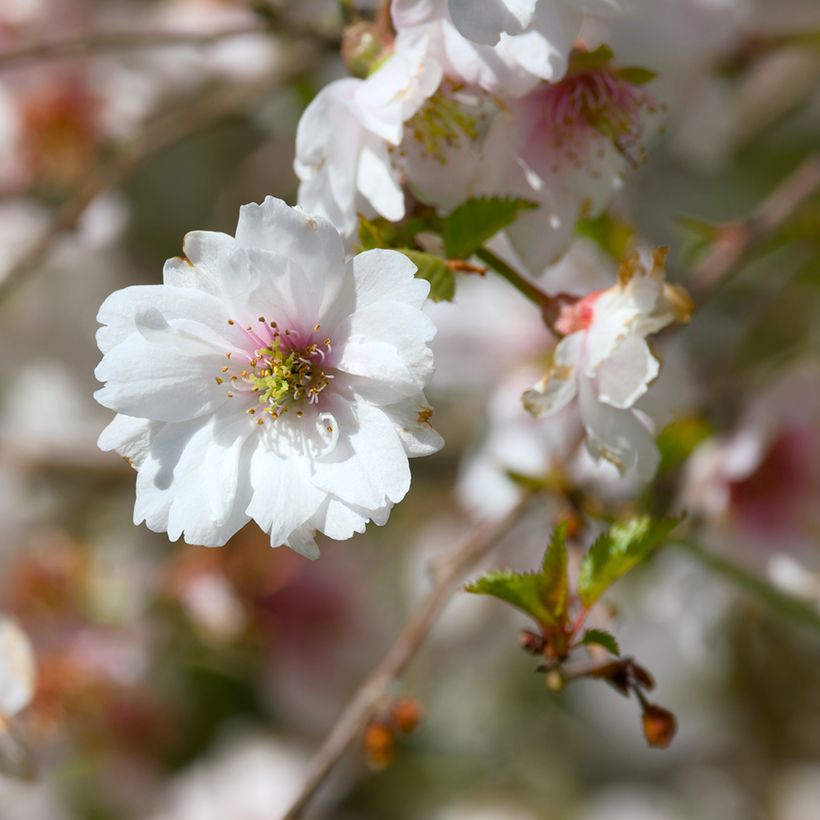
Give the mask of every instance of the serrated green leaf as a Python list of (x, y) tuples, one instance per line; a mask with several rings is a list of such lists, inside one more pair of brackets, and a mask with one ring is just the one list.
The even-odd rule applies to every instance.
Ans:
[(509, 571), (491, 571), (465, 587), (467, 592), (492, 596), (504, 601), (521, 610), (542, 624), (554, 624), (553, 615), (546, 606), (544, 596), (545, 588), (542, 573), (516, 573)]
[(482, 197), (469, 200), (454, 210), (444, 221), (442, 234), (444, 239), (448, 257), (455, 259), (467, 259), (486, 242), (506, 227), (514, 222), (520, 212), (537, 208), (537, 204), (528, 200), (511, 197)]
[(624, 81), (634, 85), (643, 85), (648, 83), (657, 78), (658, 74), (650, 69), (640, 66), (628, 66), (617, 69), (616, 73), (619, 78)]
[(616, 523), (592, 544), (582, 564), (579, 576), (577, 593), (582, 604), (586, 607), (592, 606), (609, 587), (633, 568), (663, 542), (680, 522), (679, 518), (654, 521), (650, 516), (644, 516), (627, 521)]
[(542, 573), (544, 586), (543, 599), (555, 622), (562, 624), (566, 621), (568, 607), (569, 585), (567, 566), (568, 558), (565, 540), (567, 528), (566, 522), (561, 522), (554, 530), (542, 562)]
[(429, 298), (435, 301), (452, 301), (455, 294), (455, 277), (446, 260), (433, 254), (400, 247), (400, 252), (410, 258), (417, 267), (416, 276), (430, 282), (430, 291)]
[(615, 656), (620, 656), (620, 649), (616, 638), (610, 633), (604, 630), (598, 629), (587, 629), (581, 641), (582, 645), (596, 645), (602, 647)]

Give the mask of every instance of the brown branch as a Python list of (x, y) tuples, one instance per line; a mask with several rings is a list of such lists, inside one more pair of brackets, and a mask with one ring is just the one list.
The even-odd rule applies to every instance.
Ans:
[(242, 113), (260, 98), (311, 66), (315, 50), (307, 45), (296, 45), (283, 55), (279, 66), (273, 73), (243, 85), (233, 85), (210, 91), (190, 101), (177, 101), (167, 111), (150, 122), (140, 134), (127, 140), (113, 150), (111, 159), (89, 174), (88, 178), (57, 210), (50, 224), (29, 247), (0, 281), (0, 303), (44, 260), (64, 233), (74, 229), (89, 206), (98, 196), (121, 185), (144, 161), (170, 145), (205, 128), (226, 117)]
[(528, 494), (502, 521), (479, 527), (449, 559), (436, 570), (432, 589), (411, 615), (385, 656), (356, 692), (311, 762), (307, 777), (298, 796), (283, 820), (296, 820), (301, 817), (307, 805), (347, 749), (351, 745), (384, 700), (391, 683), (400, 676), (421, 647), (441, 612), (450, 599), (467, 572), (486, 555), (521, 517), (529, 506), (532, 497)]
[(178, 31), (141, 29), (129, 30), (90, 31), (58, 39), (34, 41), (0, 52), (0, 70), (32, 61), (42, 62), (64, 59), (84, 55), (105, 53), (114, 51), (141, 50), (179, 46), (206, 46), (225, 39), (270, 31), (270, 27), (263, 23), (255, 22), (246, 25), (211, 31)]
[(820, 190), (820, 155), (815, 154), (809, 157), (781, 182), (769, 196), (765, 198), (748, 218), (718, 227), (717, 237), (709, 252), (692, 274), (693, 289), (697, 293), (702, 294), (714, 287), (734, 270), (752, 249), (786, 224), (791, 217), (814, 195)]

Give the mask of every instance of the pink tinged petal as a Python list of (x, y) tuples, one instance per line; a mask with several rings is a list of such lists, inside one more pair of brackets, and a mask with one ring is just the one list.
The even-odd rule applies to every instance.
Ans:
[(337, 230), (328, 222), (320, 217), (309, 216), (299, 209), (290, 207), (283, 200), (268, 196), (261, 205), (251, 204), (241, 207), (235, 240), (242, 246), (274, 252), (295, 262), (308, 277), (316, 277), (317, 281), (322, 281), (325, 271), (343, 267), (345, 260), (345, 251), (343, 242)]
[(647, 390), (649, 386), (658, 376), (660, 369), (660, 363), (652, 353), (646, 341), (638, 335), (631, 334), (618, 344), (613, 353), (603, 361), (596, 371), (596, 381), (600, 400), (615, 407), (623, 409), (630, 408)]
[(183, 256), (170, 259), (166, 262), (163, 271), (163, 281), (165, 285), (176, 287), (194, 288), (216, 295), (220, 293), (220, 281), (224, 258), (236, 244), (234, 238), (224, 233), (201, 231), (187, 233), (183, 241)]
[(579, 405), (582, 421), (587, 433), (587, 447), (594, 458), (603, 458), (615, 465), (622, 474), (634, 469), (641, 480), (647, 482), (655, 476), (659, 461), (659, 454), (649, 430), (639, 419), (634, 411), (618, 409), (599, 401), (594, 385), (589, 379), (580, 379), (579, 392)]
[(265, 532), (269, 533), (272, 546), (287, 545), (297, 549), (296, 544), (304, 546), (305, 539), (296, 532), (307, 524), (322, 502), (324, 495), (302, 473), (299, 465), (294, 458), (283, 458), (264, 446), (258, 446), (251, 457), (250, 466), (250, 476), (253, 489), (253, 495), (246, 511)]
[(410, 485), (410, 471), (406, 452), (392, 422), (382, 410), (361, 402), (352, 407), (337, 397), (333, 402), (333, 413), (340, 427), (340, 437), (336, 447), (328, 456), (314, 462), (312, 480), (317, 487), (360, 511), (381, 509), (390, 502), (397, 503), (406, 495)]
[[(531, 22), (538, 0), (449, 0), (449, 10), (453, 23), (462, 35), (475, 42), (494, 46), (498, 41), (501, 33), (519, 34), (524, 31)], [(541, 0), (541, 4), (550, 4), (553, 0)]]
[[(244, 512), (244, 503), (249, 493), (246, 477), (231, 475), (232, 471), (239, 471), (239, 461), (228, 453), (231, 448), (220, 448), (215, 444), (214, 433), (218, 422), (214, 416), (178, 424), (166, 424), (153, 439), (148, 455), (139, 470), (137, 480), (137, 497), (134, 514), (135, 525), (143, 521), (154, 532), (167, 531), (169, 539), (173, 541), (184, 535), (186, 543), (207, 546), (221, 546), (250, 519)], [(215, 509), (211, 502), (217, 492), (226, 492)], [(219, 463), (215, 462), (215, 449), (227, 457)], [(219, 489), (214, 489), (213, 482), (218, 482)]]
[(318, 317), (325, 283), (325, 270), (318, 271), (316, 263), (306, 271), (295, 261), (278, 253), (257, 249), (243, 249), (238, 253), (237, 262), (251, 274), (252, 287), (243, 295), (245, 315), (257, 322), (259, 313), (263, 313), (267, 319), (277, 321), (282, 330), (287, 328), (306, 332), (312, 329)]
[(12, 619), (2, 618), (0, 622), (0, 713), (4, 719), (14, 716), (29, 704), (34, 693), (36, 663), (29, 640), (17, 624)]
[(578, 364), (584, 340), (584, 334), (579, 332), (564, 338), (555, 349), (553, 366), (548, 374), (531, 390), (525, 392), (523, 398), (524, 408), (537, 417), (555, 414), (567, 406), (576, 397), (578, 381)]
[(433, 428), (430, 420), (433, 412), (424, 395), (423, 395), (381, 408), (385, 414), (393, 423), (396, 431), (408, 457), (417, 457), (430, 455), (440, 450), (444, 444), (443, 439)]
[(198, 321), (230, 336), (227, 320), (229, 316), (224, 304), (214, 296), (191, 288), (171, 287), (164, 285), (132, 286), (114, 292), (104, 301), (97, 314), (97, 321), (104, 326), (97, 330), (97, 345), (104, 354), (135, 332), (136, 316), (150, 309), (156, 310), (168, 321), (195, 317)]
[(226, 400), (225, 390), (214, 380), (225, 360), (224, 350), (212, 345), (207, 341), (190, 339), (191, 329), (178, 329), (166, 324), (165, 328), (149, 324), (141, 324), (138, 316), (137, 324), (142, 332), (136, 332), (107, 352), (95, 372), (96, 379), (107, 384), (95, 393), (96, 400), (104, 406), (126, 415), (159, 421), (178, 422), (194, 418), (213, 411)]
[(112, 421), (101, 433), (97, 443), (99, 448), (104, 452), (115, 451), (124, 458), (136, 469), (140, 467), (148, 453), (152, 439), (163, 426), (163, 422), (153, 422), (120, 414), (117, 414)]

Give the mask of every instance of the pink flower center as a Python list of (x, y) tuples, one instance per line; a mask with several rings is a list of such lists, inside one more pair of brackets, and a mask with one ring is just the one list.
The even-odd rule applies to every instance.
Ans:
[(232, 352), (226, 353), (227, 364), (222, 367), (216, 382), (229, 388), (226, 397), (251, 399), (253, 404), (245, 411), (252, 416), (257, 416), (257, 424), (263, 425), (266, 419), (276, 419), (293, 408), (296, 416), (300, 417), (304, 414), (303, 405), (318, 405), (322, 393), (327, 389), (334, 377), (329, 371), (329, 357), (332, 351), (331, 338), (321, 336), (321, 327), (318, 323), (308, 334), (291, 328), (280, 329), (277, 323), (260, 316), (257, 325), (242, 326), (229, 319), (229, 325), (240, 327), (246, 338), (247, 345), (240, 361)]

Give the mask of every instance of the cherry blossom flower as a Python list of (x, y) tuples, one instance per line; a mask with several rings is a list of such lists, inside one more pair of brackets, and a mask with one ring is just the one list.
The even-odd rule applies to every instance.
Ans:
[(820, 488), (820, 368), (816, 362), (805, 362), (796, 366), (750, 404), (734, 433), (704, 442), (695, 452), (687, 465), (682, 502), (690, 511), (701, 515), (724, 540), (746, 551), (750, 547), (768, 551), (791, 550), (814, 551), (820, 527), (820, 511), (817, 504), (817, 495)]
[(606, 62), (596, 66), (572, 68), (559, 83), (541, 85), (526, 96), (510, 102), (511, 116), (515, 124), (517, 149), (527, 184), (512, 193), (537, 200), (542, 207), (520, 217), (506, 232), (522, 262), (533, 275), (539, 275), (564, 254), (570, 245), (578, 218), (595, 216), (603, 210), (621, 186), (628, 164), (636, 165), (643, 155), (642, 141), (645, 115), (656, 110), (654, 99), (640, 88), (621, 77), (617, 68)]
[(322, 90), (306, 109), (297, 129), (295, 169), (300, 181), (299, 204), (308, 211), (327, 218), (347, 237), (355, 232), (358, 212), (370, 217), (377, 214), (393, 221), (402, 219), (405, 209), (399, 171), (390, 152), (402, 142), (405, 124), (435, 92), (442, 78), (441, 66), (429, 56), (430, 38), (423, 34), (398, 35), (393, 56), (365, 80), (348, 78), (332, 82)]
[(572, 403), (576, 404), (585, 431), (587, 447), (594, 457), (607, 459), (623, 472), (635, 469), (640, 479), (649, 480), (657, 470), (658, 456), (646, 419), (636, 411), (635, 404), (659, 375), (660, 363), (647, 344), (646, 337), (673, 323), (688, 321), (692, 308), (691, 300), (683, 290), (664, 282), (665, 249), (653, 252), (651, 266), (644, 266), (636, 252), (622, 264), (617, 285), (597, 291), (564, 307), (556, 326), (564, 336), (555, 349), (552, 367), (535, 388), (523, 394), (525, 406), (536, 416), (553, 416)]
[(597, 0), (580, 5), (569, 0), (423, 0), (393, 0), (391, 9), (394, 25), (401, 32), (427, 29), (439, 41), (440, 57), (447, 74), (495, 93), (517, 96), (527, 93), (543, 80), (553, 82), (559, 80), (567, 70), (569, 54), (582, 28), (585, 8), (599, 12), (618, 5), (616, 0)]
[(414, 277), (414, 267), (404, 255), (391, 251), (369, 251), (346, 262), (342, 239), (331, 225), (269, 196), (263, 204), (242, 207), (235, 237), (205, 231), (187, 234), (184, 257), (166, 262), (163, 285), (126, 288), (111, 295), (100, 308), (98, 344), (104, 355), (95, 375), (106, 384), (94, 397), (119, 414), (99, 438), (102, 450), (116, 450), (138, 469), (135, 522), (195, 544), (220, 546), (252, 518), (270, 535), (271, 545), (285, 544), (310, 557), (318, 557), (314, 530), (340, 540), (362, 531), (369, 519), (383, 525), (393, 504), (403, 499), (410, 485), (408, 458), (432, 453), (443, 444), (428, 422), (432, 412), (422, 392), (434, 370), (429, 345), (436, 328), (420, 310), (430, 286)]

